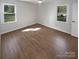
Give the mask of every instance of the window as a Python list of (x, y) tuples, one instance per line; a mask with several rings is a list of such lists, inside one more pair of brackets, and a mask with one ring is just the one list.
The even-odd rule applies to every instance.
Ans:
[(59, 21), (66, 22), (67, 14), (67, 6), (57, 6), (57, 21)]
[(3, 13), (4, 23), (11, 23), (16, 21), (16, 12), (15, 5), (13, 4), (4, 4), (3, 7)]

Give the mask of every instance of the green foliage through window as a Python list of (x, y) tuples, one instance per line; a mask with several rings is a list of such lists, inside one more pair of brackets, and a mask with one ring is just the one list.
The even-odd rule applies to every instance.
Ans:
[(14, 6), (5, 5), (4, 8), (4, 12), (9, 13), (14, 13)]
[(4, 20), (5, 18), (4, 22), (8, 22), (15, 21), (15, 14), (4, 14)]

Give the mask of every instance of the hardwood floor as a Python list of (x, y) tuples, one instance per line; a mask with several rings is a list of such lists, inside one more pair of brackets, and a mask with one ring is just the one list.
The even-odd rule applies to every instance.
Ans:
[(71, 36), (68, 34), (52, 29), (39, 24), (37, 24), (24, 28), (14, 31), (4, 34), (1, 36), (1, 59), (77, 59), (77, 45), (78, 44), (77, 40), (78, 42), (77, 38), (75, 38)]

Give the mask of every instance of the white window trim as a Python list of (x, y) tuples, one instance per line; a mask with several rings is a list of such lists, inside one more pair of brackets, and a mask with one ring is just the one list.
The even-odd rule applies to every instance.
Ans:
[[(1, 23), (4, 24), (17, 22), (16, 13), (16, 6), (17, 5), (8, 3), (4, 3), (2, 4), (2, 8), (1, 19)], [(11, 5), (15, 7), (14, 13), (15, 15), (15, 21), (5, 22), (4, 23), (5, 18), (4, 20), (4, 13), (5, 15), (4, 10), (4, 5)]]

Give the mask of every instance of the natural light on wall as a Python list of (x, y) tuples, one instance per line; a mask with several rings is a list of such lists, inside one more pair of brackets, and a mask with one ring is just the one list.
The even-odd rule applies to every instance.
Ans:
[(33, 31), (37, 31), (41, 29), (42, 28), (30, 28), (22, 30), (22, 32)]

